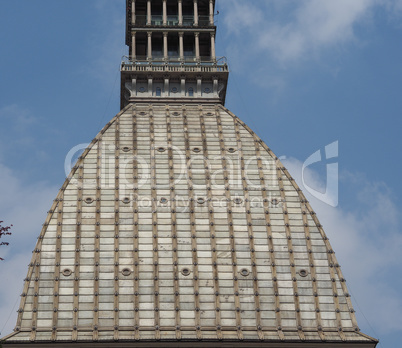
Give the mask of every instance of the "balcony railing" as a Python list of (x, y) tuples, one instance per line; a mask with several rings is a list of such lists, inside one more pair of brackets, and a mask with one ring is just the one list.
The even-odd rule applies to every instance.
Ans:
[[(148, 22), (148, 19), (146, 15), (136, 15), (135, 20), (135, 26), (146, 26)], [(163, 26), (163, 15), (151, 15), (151, 25), (156, 26)], [(179, 26), (179, 19), (178, 15), (168, 15), (167, 18), (167, 26)], [(194, 26), (194, 15), (183, 15), (183, 26)], [(198, 21), (198, 25), (203, 27), (211, 25), (209, 16), (199, 16)]]
[(193, 26), (194, 24), (194, 16), (183, 16), (183, 26)]
[(199, 16), (198, 21), (198, 25), (201, 26), (209, 26), (210, 24), (210, 17), (208, 16)]
[(159, 26), (163, 25), (163, 16), (161, 15), (152, 15), (151, 18), (151, 25)]
[(167, 25), (170, 26), (175, 26), (179, 25), (179, 19), (177, 15), (171, 15), (167, 16)]
[(194, 57), (170, 57), (167, 60), (159, 57), (155, 57), (151, 59), (148, 59), (144, 56), (138, 56), (134, 59), (131, 57), (124, 56), (121, 65), (121, 72), (139, 72), (143, 71), (154, 72), (227, 72), (229, 71), (226, 59), (225, 57), (220, 57), (212, 60), (210, 57), (201, 57), (198, 59)]

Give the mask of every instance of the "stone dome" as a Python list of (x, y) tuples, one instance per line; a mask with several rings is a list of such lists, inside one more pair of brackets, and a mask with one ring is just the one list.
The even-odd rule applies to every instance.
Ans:
[(79, 158), (54, 201), (39, 237), (26, 278), (15, 332), (4, 339), (7, 346), (26, 344), (39, 347), (48, 342), (67, 346), (110, 346), (155, 346), (225, 346), (298, 347), (307, 343), (309, 347), (335, 346), (374, 347), (377, 341), (359, 332), (345, 281), (330, 244), (312, 208), (293, 179), (267, 145), (238, 118), (218, 103), (158, 103), (129, 104), (105, 126)]

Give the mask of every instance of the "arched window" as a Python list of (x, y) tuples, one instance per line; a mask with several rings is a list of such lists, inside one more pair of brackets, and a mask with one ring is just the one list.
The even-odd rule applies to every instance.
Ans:
[(194, 89), (193, 88), (189, 88), (188, 91), (188, 93), (189, 97), (193, 97), (194, 95)]
[(161, 89), (162, 88), (158, 87), (156, 89), (156, 96), (159, 97), (161, 96)]

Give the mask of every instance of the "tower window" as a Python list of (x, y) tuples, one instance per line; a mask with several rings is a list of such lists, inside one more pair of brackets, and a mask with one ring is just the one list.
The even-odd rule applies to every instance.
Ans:
[(206, 33), (201, 33), (200, 36), (200, 56), (205, 60), (209, 60), (211, 55), (211, 42), (210, 35)]
[(169, 57), (173, 57), (174, 58), (179, 56), (179, 39), (178, 35), (169, 35), (168, 38), (168, 53)]
[(209, 24), (209, 12), (208, 3), (207, 1), (203, 2), (199, 2), (198, 10), (199, 16), (199, 25), (202, 26), (208, 26)]
[(194, 89), (193, 88), (189, 88), (188, 91), (188, 93), (189, 97), (193, 97), (194, 95)]
[(157, 57), (163, 57), (163, 37), (160, 35), (153, 35), (152, 38), (152, 55), (154, 58)]
[(194, 22), (194, 6), (192, 2), (183, 2), (183, 25), (186, 26), (193, 26)]
[(158, 87), (156, 89), (156, 96), (159, 97), (161, 96), (161, 89), (162, 88)]
[(142, 60), (143, 60), (146, 58), (147, 54), (147, 38), (146, 33), (137, 33), (136, 36), (136, 53), (137, 59)]
[(146, 24), (147, 11), (146, 6), (146, 2), (144, 2), (136, 1), (135, 4), (136, 22), (137, 25), (142, 26)]
[(154, 0), (151, 7), (152, 16), (151, 19), (151, 24), (154, 25), (162, 25), (163, 18), (162, 13), (163, 12), (162, 7), (162, 1), (156, 1)]
[(168, 0), (167, 5), (167, 17), (168, 25), (173, 26), (179, 25), (178, 24), (178, 6), (177, 1), (173, 0)]
[(184, 56), (187, 57), (195, 57), (195, 40), (194, 35), (184, 35), (183, 41), (184, 45)]

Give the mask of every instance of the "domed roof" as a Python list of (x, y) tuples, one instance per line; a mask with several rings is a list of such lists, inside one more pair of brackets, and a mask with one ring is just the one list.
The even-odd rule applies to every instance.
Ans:
[(288, 342), (286, 347), (296, 347), (299, 342), (329, 342), (360, 343), (362, 347), (374, 347), (377, 341), (360, 333), (345, 282), (331, 246), (313, 210), (288, 172), (268, 147), (239, 119), (220, 104), (151, 104), (129, 104), (104, 127), (81, 156), (55, 199), (35, 248), (23, 291), (16, 331), (5, 339), (8, 344), (24, 343), (59, 342), (147, 342), (147, 346), (166, 345), (181, 340), (183, 346), (195, 346), (198, 341), (219, 347), (221, 341), (228, 346), (260, 344), (269, 347), (280, 341)]

